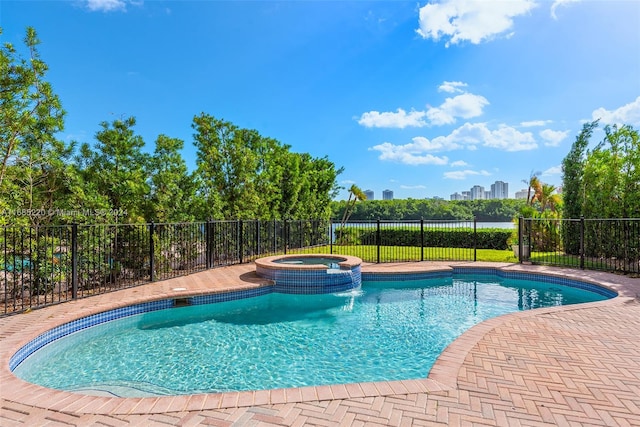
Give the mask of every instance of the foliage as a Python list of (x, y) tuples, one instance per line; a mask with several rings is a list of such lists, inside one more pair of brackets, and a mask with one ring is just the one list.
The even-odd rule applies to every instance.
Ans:
[(595, 121), (584, 125), (583, 129), (563, 163), (563, 174), (565, 218), (578, 218), (582, 216), (586, 218), (628, 218), (640, 216), (640, 137), (638, 131), (628, 125), (604, 126), (605, 138), (592, 150), (587, 150), (590, 137), (599, 122)]
[[(37, 225), (49, 221), (48, 211), (67, 195), (68, 189), (67, 185), (69, 170), (66, 163), (74, 147), (54, 138), (55, 134), (64, 128), (64, 112), (59, 97), (53, 93), (51, 84), (44, 79), (49, 67), (41, 59), (37, 48), (40, 42), (34, 29), (28, 26), (24, 42), (28, 53), (27, 58), (21, 58), (16, 49), (9, 43), (5, 43), (0, 49), (0, 131), (0, 157), (2, 161), (0, 168), (0, 210), (19, 212), (11, 222)], [(6, 218), (2, 218), (0, 224), (6, 223)]]
[[(491, 222), (504, 222), (511, 221), (517, 214), (525, 202), (524, 200), (508, 199), (479, 200), (465, 201), (448, 201), (437, 199), (397, 199), (393, 200), (369, 200), (356, 204), (349, 218), (353, 221), (367, 221), (381, 219), (408, 220), (456, 220), (465, 221), (472, 220), (475, 216), (478, 221)], [(331, 206), (333, 219), (341, 218), (347, 206), (347, 201), (334, 201)]]
[(363, 191), (357, 186), (354, 183), (349, 190), (349, 194), (348, 198), (343, 214), (341, 221), (341, 226), (345, 227), (344, 226), (349, 219), (357, 202), (366, 200), (368, 198)]
[(196, 183), (194, 176), (188, 172), (187, 166), (180, 153), (184, 145), (182, 140), (164, 135), (159, 135), (155, 144), (155, 150), (149, 161), (147, 173), (150, 177), (149, 184), (150, 190), (147, 197), (146, 215), (147, 221), (164, 222), (176, 222), (193, 221), (197, 219), (194, 215), (194, 210)]
[(82, 171), (82, 175), (98, 189), (103, 199), (114, 212), (124, 214), (124, 220), (131, 223), (144, 222), (144, 196), (149, 193), (149, 185), (146, 177), (149, 161), (149, 156), (141, 151), (144, 146), (144, 140), (132, 130), (136, 123), (134, 116), (125, 119), (116, 119), (112, 123), (104, 122), (100, 125), (102, 129), (96, 135), (97, 143), (93, 149), (85, 143), (82, 148), (82, 154), (85, 167)]
[(584, 194), (583, 213), (586, 218), (628, 218), (640, 216), (640, 134), (629, 125), (619, 126), (604, 126), (605, 138), (592, 150), (588, 152), (584, 167), (583, 177), (585, 190)]
[[(591, 150), (586, 150), (593, 132), (599, 123), (595, 121), (584, 125), (569, 153), (563, 161), (564, 209), (564, 218), (640, 218), (640, 139), (638, 131), (627, 125), (604, 126), (605, 138)], [(566, 227), (563, 236), (565, 251), (569, 254), (579, 254), (580, 238), (577, 227)], [(584, 239), (588, 242), (598, 241), (598, 236), (586, 234)], [(612, 249), (618, 242), (612, 241)], [(599, 256), (606, 256), (601, 251)], [(613, 251), (607, 254), (612, 257)]]
[[(507, 229), (495, 229), (487, 228), (477, 229), (475, 233), (473, 229), (466, 229), (460, 228), (452, 230), (433, 228), (425, 229), (421, 232), (419, 227), (406, 228), (400, 227), (385, 227), (380, 230), (379, 239), (382, 246), (413, 246), (461, 248), (471, 248), (475, 247), (486, 249), (507, 249), (511, 231)], [(376, 228), (361, 228), (345, 226), (336, 229), (337, 243), (346, 245), (361, 244), (376, 244), (378, 232)]]
[(231, 123), (204, 113), (194, 118), (193, 124), (198, 166), (196, 173), (200, 184), (198, 192), (205, 200), (205, 204), (211, 208), (209, 217), (221, 219), (254, 219), (329, 218), (328, 205), (336, 190), (336, 179), (341, 170), (326, 158), (314, 158), (307, 154), (292, 153), (289, 146), (280, 144), (276, 139), (262, 137), (256, 130), (243, 129)]

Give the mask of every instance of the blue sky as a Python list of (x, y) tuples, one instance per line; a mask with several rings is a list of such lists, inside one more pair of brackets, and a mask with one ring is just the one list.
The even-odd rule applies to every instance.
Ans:
[(21, 48), (26, 26), (34, 26), (42, 42), (38, 51), (50, 68), (47, 76), (68, 114), (62, 139), (93, 143), (101, 122), (129, 116), (137, 117), (136, 132), (144, 138), (150, 152), (159, 133), (185, 140), (184, 157), (191, 169), (195, 166), (191, 121), (201, 111), (276, 139), (297, 151), (328, 158), (345, 171), (338, 177), (340, 185), (373, 190), (377, 199), (385, 189), (393, 190), (396, 198), (445, 198), (480, 184), (488, 190), (494, 181), (508, 181), (511, 198), (533, 172), (540, 172), (543, 183), (561, 185), (561, 163), (584, 122), (600, 117), (602, 124), (625, 123), (640, 129), (640, 2), (633, 0), (537, 0), (359, 1), (165, 1), (91, 0), (23, 1), (1, 0), (0, 11), (1, 40)]

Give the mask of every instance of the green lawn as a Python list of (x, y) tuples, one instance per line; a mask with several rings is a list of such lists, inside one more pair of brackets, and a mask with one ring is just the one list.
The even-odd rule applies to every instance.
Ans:
[[(288, 253), (315, 253), (357, 256), (366, 262), (378, 262), (377, 245), (335, 245), (331, 248), (328, 244), (311, 248), (289, 250)], [(427, 261), (473, 261), (473, 249), (456, 248), (424, 247), (422, 260)], [(419, 247), (399, 246), (381, 246), (380, 251), (380, 262), (413, 262), (421, 260), (421, 251)], [(542, 264), (578, 268), (580, 264), (579, 256), (565, 254), (561, 252), (534, 252), (530, 255), (530, 261), (535, 264)], [(519, 261), (513, 254), (513, 250), (500, 250), (478, 249), (476, 253), (476, 261), (499, 262), (515, 263)], [(597, 270), (602, 268), (597, 262), (587, 259), (584, 267)]]
[[(459, 248), (448, 248), (424, 247), (423, 252), (425, 261), (473, 261), (473, 249)], [(392, 246), (384, 246), (380, 248), (380, 262), (421, 261), (421, 251), (419, 247)], [(356, 256), (367, 262), (376, 262), (378, 247), (373, 245), (363, 245), (351, 246), (334, 245), (332, 249), (332, 254)], [(511, 250), (500, 250), (478, 249), (476, 261), (505, 262), (518, 262)], [(299, 250), (290, 250), (289, 253), (322, 253), (327, 254), (331, 252), (331, 247), (327, 245)]]

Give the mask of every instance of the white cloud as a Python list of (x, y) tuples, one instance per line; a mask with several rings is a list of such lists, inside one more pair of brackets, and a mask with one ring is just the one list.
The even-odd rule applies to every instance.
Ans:
[[(396, 145), (386, 142), (369, 148), (370, 151), (380, 151), (379, 159), (397, 162), (412, 165), (430, 164), (435, 165), (447, 165), (449, 160), (446, 156), (438, 157), (429, 153), (434, 152), (451, 151), (461, 149), (476, 150), (478, 145), (511, 152), (516, 151), (532, 150), (538, 147), (530, 131), (523, 133), (512, 127), (501, 125), (495, 130), (489, 129), (485, 123), (466, 124), (454, 130), (448, 135), (430, 139), (421, 136), (413, 138), (411, 143), (400, 145)], [(462, 166), (467, 164), (459, 161), (452, 166)]]
[(364, 113), (362, 115), (358, 121), (359, 124), (368, 127), (401, 128), (409, 126), (414, 127), (421, 127), (427, 124), (423, 119), (426, 114), (425, 112), (415, 111), (413, 110), (408, 113), (404, 110), (399, 108), (396, 112), (384, 112), (372, 111)]
[(443, 176), (448, 179), (463, 180), (470, 176), (479, 176), (477, 175), (486, 176), (490, 176), (491, 174), (485, 170), (478, 171), (470, 170), (464, 170), (460, 171), (444, 172)]
[(369, 148), (370, 151), (380, 151), (379, 159), (382, 160), (393, 161), (404, 164), (411, 165), (422, 165), (426, 164), (439, 165), (445, 165), (449, 162), (447, 156), (439, 157), (424, 153), (424, 150), (420, 148), (419, 144), (413, 143), (402, 145), (394, 145), (388, 142), (383, 143)]
[(403, 189), (409, 190), (420, 189), (426, 189), (426, 186), (424, 185), (416, 185), (412, 186), (406, 185), (400, 185), (400, 188)]
[(558, 19), (556, 14), (556, 10), (558, 6), (566, 6), (571, 3), (576, 3), (582, 0), (555, 0), (552, 5), (550, 11), (552, 18), (556, 20)]
[(534, 120), (532, 121), (528, 121), (522, 122), (521, 121), (520, 126), (525, 127), (540, 127), (552, 123), (552, 121), (550, 120)]
[[(385, 112), (371, 111), (363, 113), (358, 120), (359, 124), (366, 127), (389, 128), (422, 127), (430, 125), (445, 125), (455, 123), (457, 118), (462, 118), (467, 119), (479, 116), (483, 114), (483, 108), (489, 104), (488, 100), (482, 96), (468, 93), (463, 93), (454, 97), (448, 98), (438, 107), (432, 107), (427, 109), (427, 111), (420, 111), (412, 110), (407, 113), (404, 109), (398, 108), (396, 112)], [(439, 90), (446, 91), (462, 91), (458, 88), (466, 86), (466, 84), (461, 82), (444, 82), (439, 88)]]
[(426, 39), (431, 38), (436, 41), (443, 37), (447, 38), (446, 47), (452, 44), (457, 44), (464, 41), (469, 41), (475, 45), (509, 31), (508, 37), (512, 36), (513, 18), (527, 13), (537, 5), (533, 0), (488, 1), (470, 0), (446, 0), (439, 3), (430, 3), (419, 9), (419, 28), (416, 32)]
[(557, 165), (548, 169), (543, 172), (542, 172), (541, 176), (550, 176), (561, 175), (562, 173), (562, 167), (561, 165)]
[(485, 123), (465, 123), (464, 125), (454, 130), (448, 137), (459, 143), (463, 142), (472, 145), (480, 145), (511, 152), (518, 151), (532, 150), (538, 147), (531, 132), (521, 132), (514, 128), (503, 124), (494, 130), (490, 130)]
[(451, 82), (445, 81), (438, 87), (438, 91), (450, 93), (463, 92), (465, 91), (459, 88), (463, 87), (465, 87), (468, 85), (466, 83), (460, 82)]
[(126, 10), (126, 2), (123, 0), (87, 0), (86, 3), (88, 9), (92, 11), (99, 11), (106, 12), (117, 11), (121, 10), (122, 11)]
[(426, 113), (427, 117), (433, 125), (443, 125), (455, 123), (457, 117), (468, 119), (482, 115), (483, 111), (483, 107), (490, 103), (483, 96), (465, 93), (451, 98), (447, 98), (441, 106), (429, 108)]
[(451, 151), (463, 148), (463, 146), (457, 143), (452, 139), (444, 137), (437, 137), (431, 140), (427, 138), (419, 136), (411, 139), (415, 142), (408, 144), (404, 146), (410, 149), (420, 151), (432, 151), (436, 152), (445, 151)]
[(545, 141), (544, 146), (550, 146), (554, 147), (559, 145), (568, 135), (570, 131), (556, 131), (549, 129), (545, 129), (538, 133), (543, 139)]
[(490, 131), (487, 129), (482, 131), (486, 133), (484, 145), (490, 147), (510, 152), (532, 150), (537, 148), (538, 146), (530, 132), (525, 132), (523, 133), (512, 127), (507, 126), (503, 124), (499, 126), (497, 130)]
[(615, 110), (609, 111), (602, 107), (592, 112), (592, 116), (593, 120), (600, 119), (603, 124), (626, 124), (634, 126), (640, 125), (640, 96), (638, 96), (635, 101), (622, 106)]
[(455, 161), (450, 163), (450, 166), (453, 167), (461, 167), (468, 166), (468, 165), (465, 161), (459, 160), (460, 161)]

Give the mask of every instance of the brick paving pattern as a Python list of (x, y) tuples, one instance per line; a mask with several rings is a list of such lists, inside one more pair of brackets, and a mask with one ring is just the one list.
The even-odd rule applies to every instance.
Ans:
[[(231, 393), (167, 398), (119, 399), (84, 396), (44, 389), (18, 380), (8, 371), (8, 359), (25, 340), (57, 324), (77, 317), (134, 301), (175, 297), (174, 287), (187, 287), (193, 293), (204, 293), (230, 286), (253, 286), (257, 283), (249, 265), (211, 271), (34, 311), (30, 313), (0, 319), (0, 359), (3, 365), (0, 380), (0, 426), (400, 426), (640, 426), (640, 280), (601, 273), (519, 266), (504, 267), (519, 270), (571, 275), (577, 278), (594, 280), (616, 289), (621, 295), (610, 301), (516, 313), (489, 320), (471, 329), (446, 349), (434, 366), (428, 378), (411, 381), (371, 383), (278, 390), (250, 393)], [(432, 263), (368, 265), (362, 269), (395, 270), (444, 268)]]

